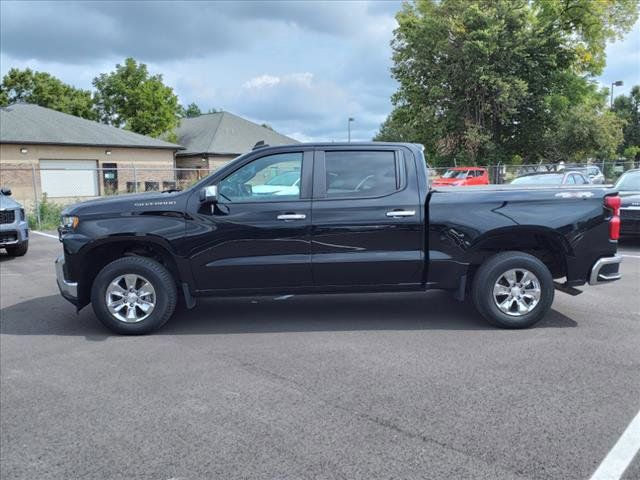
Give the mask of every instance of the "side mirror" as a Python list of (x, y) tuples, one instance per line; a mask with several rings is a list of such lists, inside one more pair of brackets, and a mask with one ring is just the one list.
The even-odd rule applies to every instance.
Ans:
[(218, 199), (218, 193), (216, 184), (211, 186), (208, 186), (203, 188), (200, 192), (200, 201), (203, 203), (217, 203)]
[(6, 187), (2, 187), (0, 190), (3, 195), (7, 196), (11, 196), (12, 194), (12, 193), (11, 189)]

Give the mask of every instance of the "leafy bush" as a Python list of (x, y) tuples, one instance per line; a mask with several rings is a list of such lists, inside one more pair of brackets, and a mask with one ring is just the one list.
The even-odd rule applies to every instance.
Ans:
[(39, 210), (41, 223), (39, 226), (37, 213), (35, 210), (27, 215), (29, 227), (33, 229), (38, 228), (46, 230), (56, 229), (60, 223), (60, 217), (64, 206), (59, 204), (48, 201), (46, 193), (39, 204)]

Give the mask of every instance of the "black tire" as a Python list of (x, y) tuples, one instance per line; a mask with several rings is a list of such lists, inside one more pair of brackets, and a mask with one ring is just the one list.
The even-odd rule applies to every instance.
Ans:
[[(526, 253), (514, 251), (498, 253), (485, 261), (477, 271), (473, 281), (472, 298), (476, 308), (488, 322), (497, 327), (514, 329), (530, 327), (542, 319), (550, 309), (554, 299), (555, 290), (552, 275), (546, 265), (536, 257)], [(494, 299), (494, 287), (504, 273), (513, 269), (526, 269), (537, 277), (540, 287), (540, 299), (530, 312), (522, 314), (506, 314), (498, 307), (497, 302), (503, 300), (500, 296), (498, 301)], [(517, 310), (516, 303), (513, 310)]]
[(7, 254), (10, 256), (23, 256), (27, 253), (28, 249), (28, 240), (25, 241), (15, 246), (6, 247)]
[[(108, 264), (99, 272), (94, 281), (91, 292), (91, 299), (92, 307), (97, 317), (107, 328), (116, 333), (130, 335), (146, 334), (158, 329), (166, 323), (174, 312), (177, 301), (177, 291), (175, 282), (171, 274), (163, 265), (152, 259), (144, 257), (128, 256), (116, 260)], [(135, 323), (127, 323), (117, 318), (109, 311), (106, 300), (107, 288), (117, 277), (128, 274), (136, 274), (145, 278), (153, 287), (156, 293), (155, 298), (155, 306), (149, 316)]]

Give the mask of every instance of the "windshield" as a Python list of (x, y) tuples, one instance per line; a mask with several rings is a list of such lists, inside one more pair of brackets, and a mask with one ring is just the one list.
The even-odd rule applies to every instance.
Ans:
[(286, 172), (276, 176), (266, 182), (266, 185), (275, 186), (293, 186), (297, 183), (299, 179), (300, 173), (295, 171), (289, 171), (291, 172)]
[(510, 184), (517, 184), (546, 185), (559, 185), (562, 183), (563, 175), (559, 174), (546, 174), (544, 175), (537, 175), (525, 176), (514, 179)]
[(455, 170), (447, 170), (443, 176), (442, 177), (442, 178), (446, 178), (465, 179), (467, 176), (467, 171)]
[(640, 171), (623, 174), (615, 186), (616, 189), (630, 191), (628, 190), (636, 191), (640, 191)]

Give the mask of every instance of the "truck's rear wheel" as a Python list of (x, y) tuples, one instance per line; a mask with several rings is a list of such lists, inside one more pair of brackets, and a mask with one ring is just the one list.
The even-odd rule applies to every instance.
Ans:
[(493, 325), (505, 328), (526, 328), (536, 323), (544, 317), (551, 307), (555, 294), (552, 275), (544, 263), (534, 256), (521, 252), (504, 252), (491, 257), (480, 266), (474, 278), (472, 295), (473, 301), (478, 311)]
[(121, 258), (106, 265), (98, 274), (94, 281), (91, 294), (92, 307), (99, 320), (109, 329), (119, 334), (146, 334), (163, 326), (174, 312), (177, 300), (176, 284), (170, 273), (163, 265), (149, 258), (131, 256)]

